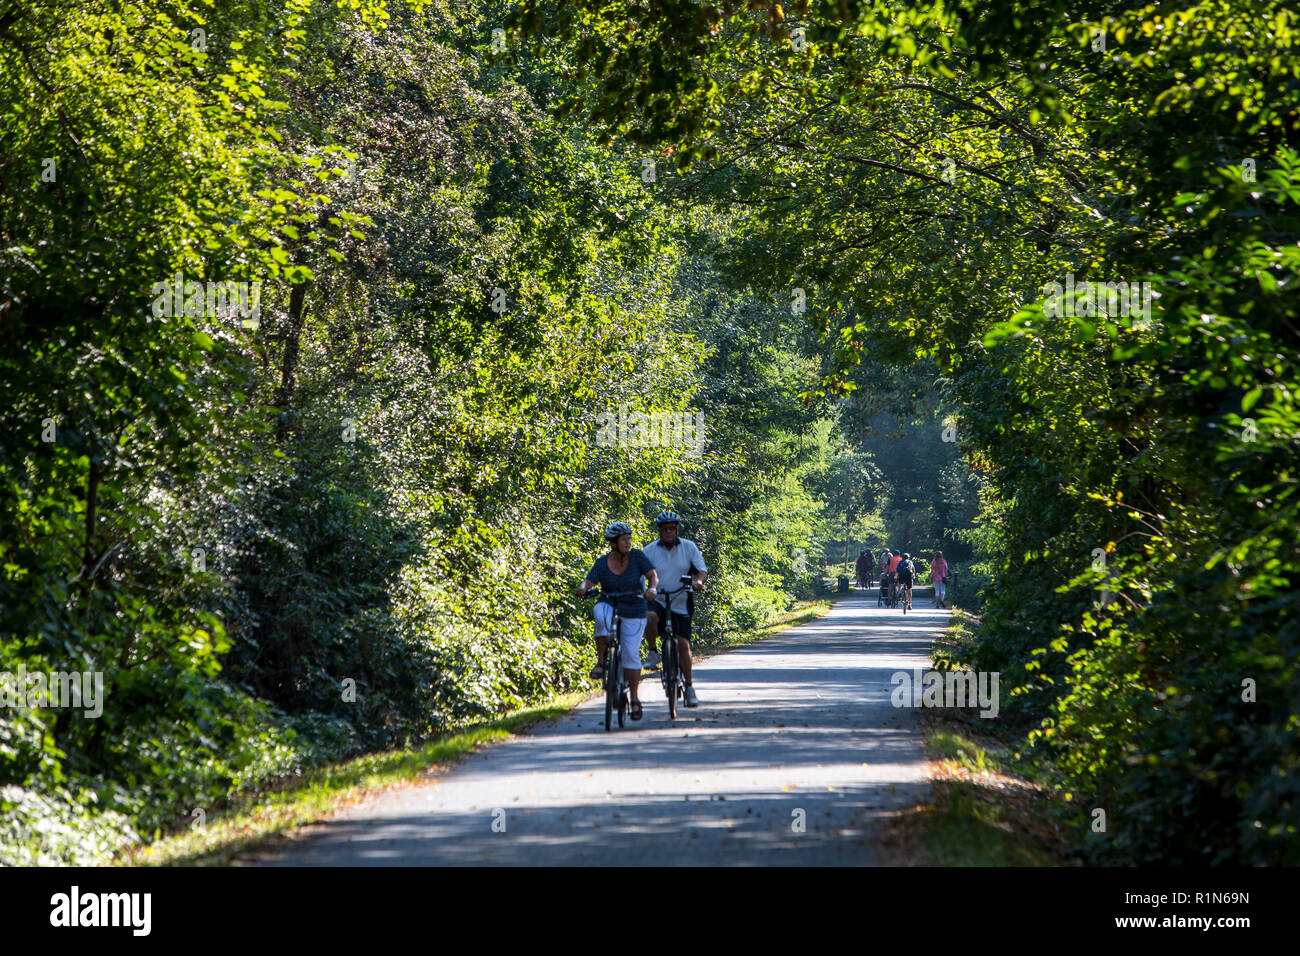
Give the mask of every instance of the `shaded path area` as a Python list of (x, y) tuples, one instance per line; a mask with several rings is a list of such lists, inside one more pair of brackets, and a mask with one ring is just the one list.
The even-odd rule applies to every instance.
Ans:
[(925, 600), (911, 613), (880, 608), (860, 592), (844, 598), (823, 618), (697, 664), (694, 680), (702, 703), (670, 722), (657, 673), (642, 684), (646, 718), (621, 730), (603, 731), (603, 697), (587, 701), (568, 714), (474, 754), (435, 782), (375, 797), (301, 830), (287, 844), (247, 857), (248, 862), (281, 865), (674, 865), (889, 864), (876, 839), (883, 815), (922, 800), (928, 775), (916, 711), (890, 706), (891, 673), (929, 665), (928, 647), (949, 616)]

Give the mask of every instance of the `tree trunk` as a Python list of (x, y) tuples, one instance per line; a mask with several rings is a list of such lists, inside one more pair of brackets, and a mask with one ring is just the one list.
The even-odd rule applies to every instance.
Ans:
[(282, 360), (280, 383), (276, 392), (274, 405), (280, 410), (280, 416), (276, 428), (276, 439), (283, 439), (287, 433), (290, 408), (293, 398), (299, 354), (299, 345), (304, 319), (305, 295), (308, 283), (304, 282), (293, 286), (290, 297), (287, 333)]

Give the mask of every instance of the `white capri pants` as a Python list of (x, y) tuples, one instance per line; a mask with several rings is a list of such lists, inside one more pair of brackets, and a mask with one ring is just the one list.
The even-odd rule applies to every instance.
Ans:
[(936, 598), (938, 602), (944, 602), (946, 593), (946, 583), (937, 581), (934, 584), (934, 590)]
[[(640, 650), (646, 623), (646, 618), (634, 618), (622, 617), (621, 622), (621, 654), (622, 666), (629, 669), (639, 670), (642, 666)], [(596, 637), (608, 637), (613, 624), (613, 605), (599, 600), (592, 609), (596, 624), (595, 631)]]

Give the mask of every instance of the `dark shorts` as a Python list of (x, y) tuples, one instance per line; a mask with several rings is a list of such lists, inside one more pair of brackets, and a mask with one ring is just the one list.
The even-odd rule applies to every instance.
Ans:
[[(689, 615), (671, 612), (673, 628), (676, 637), (688, 640), (691, 638), (691, 619)], [(664, 613), (665, 609), (656, 603), (652, 608), (658, 615), (658, 623), (657, 632), (659, 637), (665, 636), (668, 614)]]
[(905, 587), (909, 588), (913, 586), (913, 576), (909, 574), (899, 573), (898, 578), (900, 587)]

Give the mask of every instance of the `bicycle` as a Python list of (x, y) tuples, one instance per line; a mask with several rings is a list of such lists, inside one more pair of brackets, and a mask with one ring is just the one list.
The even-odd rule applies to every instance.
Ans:
[(683, 575), (680, 579), (682, 586), (670, 592), (664, 592), (665, 601), (665, 632), (662, 637), (663, 657), (660, 676), (668, 702), (670, 719), (675, 719), (677, 714), (677, 701), (684, 697), (685, 680), (679, 665), (677, 641), (673, 628), (671, 605), (672, 596), (684, 590), (688, 592), (688, 602), (694, 592), (690, 584), (692, 580), (691, 575)]
[[(621, 641), (622, 619), (618, 609), (618, 603), (621, 599), (643, 597), (643, 591), (604, 592), (613, 609), (613, 618), (610, 634), (606, 639), (604, 687), (606, 697), (605, 704), (605, 728), (607, 732), (612, 730), (613, 714), (617, 712), (619, 728), (625, 727), (625, 716), (630, 704), (630, 689), (623, 671), (621, 660)], [(601, 596), (602, 592), (598, 589), (591, 589), (586, 596)]]

